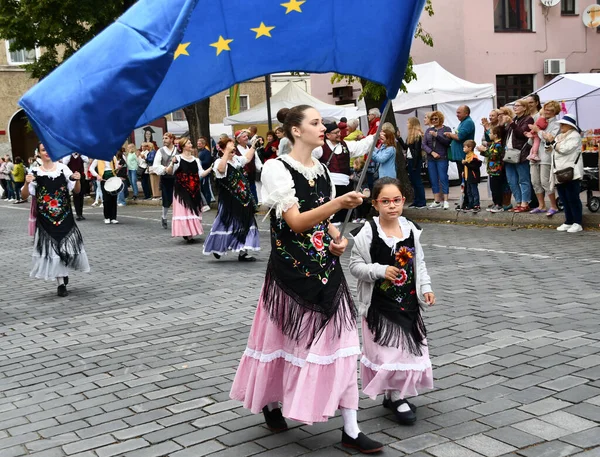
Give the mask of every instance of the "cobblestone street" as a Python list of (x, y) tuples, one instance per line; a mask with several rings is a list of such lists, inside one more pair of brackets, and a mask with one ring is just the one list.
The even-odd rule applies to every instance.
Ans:
[[(86, 199), (85, 221), (79, 223), (93, 272), (71, 275), (68, 298), (56, 297), (56, 283), (29, 279), (32, 238), (27, 235), (28, 205), (0, 204), (0, 253), (2, 257), (0, 309), (0, 457), (36, 456), (41, 457), (175, 457), (312, 456), (337, 457), (354, 453), (340, 446), (342, 419), (338, 416), (326, 423), (310, 426), (294, 423), (288, 432), (273, 435), (263, 424), (263, 415), (253, 415), (229, 398), (230, 386), (245, 345), (270, 251), (267, 222), (260, 222), (262, 250), (256, 263), (240, 263), (234, 255), (218, 260), (202, 255), (202, 240), (188, 245), (160, 226), (160, 207), (134, 206), (119, 208), (119, 225), (103, 225), (102, 209), (90, 207)], [(534, 457), (600, 457), (600, 232), (561, 233), (548, 229), (533, 230), (424, 223), (422, 242), (438, 305), (425, 311), (436, 389), (416, 398), (418, 422), (412, 427), (399, 426), (381, 403), (362, 396), (359, 423), (362, 431), (385, 443), (384, 456), (441, 457), (511, 456)], [(204, 228), (207, 232), (217, 211), (205, 214)], [(354, 291), (355, 281), (345, 268), (347, 278)], [(347, 266), (349, 251), (342, 259)]]

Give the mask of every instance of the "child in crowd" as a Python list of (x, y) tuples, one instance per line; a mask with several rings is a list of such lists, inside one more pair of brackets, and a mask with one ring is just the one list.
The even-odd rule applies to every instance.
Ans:
[(466, 140), (463, 145), (463, 150), (466, 156), (462, 163), (464, 166), (464, 171), (463, 173), (468, 200), (468, 205), (465, 211), (480, 212), (480, 199), (478, 187), (480, 180), (480, 169), (482, 162), (475, 153), (476, 142), (472, 140)]
[[(532, 139), (533, 143), (530, 153), (527, 157), (527, 160), (534, 162), (540, 162), (539, 153), (539, 149), (541, 141), (540, 137), (537, 132), (529, 131), (524, 132), (526, 137)], [(535, 124), (539, 129), (540, 131), (544, 131), (548, 126), (548, 122), (544, 114), (544, 110), (540, 110), (540, 115)]]
[(494, 126), (489, 133), (490, 142), (486, 151), (481, 153), (487, 158), (487, 172), (494, 205), (486, 210), (495, 213), (504, 211), (503, 204), (503, 193), (504, 191), (502, 173), (503, 173), (503, 164), (502, 160), (504, 155), (504, 147), (501, 140), (504, 128), (501, 126)]
[(372, 193), (373, 205), (380, 215), (363, 226), (356, 236), (349, 267), (352, 275), (357, 278), (358, 306), (362, 319), (363, 351), (361, 362), (362, 385), (364, 393), (374, 399), (380, 394), (385, 394), (383, 406), (391, 409), (400, 424), (409, 425), (416, 421), (416, 407), (406, 400), (406, 396), (416, 396), (419, 390), (433, 388), (432, 368), (426, 338), (426, 331), (421, 314), (421, 306), (435, 304), (435, 298), (425, 263), (423, 251), (419, 240), (422, 232), (419, 227), (402, 216), (404, 201), (399, 180), (387, 177), (376, 180)]

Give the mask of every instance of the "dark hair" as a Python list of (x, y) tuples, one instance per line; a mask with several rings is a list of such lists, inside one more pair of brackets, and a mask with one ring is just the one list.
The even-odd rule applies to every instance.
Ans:
[(276, 135), (274, 131), (270, 130), (266, 133), (267, 138), (270, 134), (272, 137), (272, 138), (276, 138)]
[(495, 135), (498, 139), (502, 140), (505, 131), (505, 127), (501, 125), (499, 125), (491, 128), (491, 133)]
[(228, 138), (220, 140), (218, 143), (218, 147), (222, 150), (220, 151), (224, 151), (228, 143), (233, 142), (234, 142), (234, 140), (228, 137)]
[(384, 186), (389, 185), (395, 185), (402, 193), (401, 183), (398, 179), (389, 177), (384, 177), (375, 181), (373, 188), (372, 194), (371, 196), (373, 200), (376, 200), (381, 192)]
[(474, 150), (476, 146), (476, 142), (473, 140), (467, 140), (464, 142), (464, 146), (466, 146), (473, 150)]
[(528, 96), (532, 98), (535, 100), (536, 104), (536, 108), (539, 112), (541, 110), (542, 106), (541, 104), (539, 95), (536, 93), (534, 93)]
[(301, 124), (305, 117), (304, 112), (312, 107), (308, 105), (299, 105), (290, 109), (286, 108), (280, 109), (277, 114), (277, 118), (282, 124), (283, 131), (285, 135), (293, 145), (295, 143), (295, 139), (292, 133), (292, 127), (300, 127)]
[(23, 161), (20, 156), (18, 156), (14, 158), (14, 163), (17, 164), (21, 164)]
[(346, 117), (342, 117), (340, 120), (340, 122), (347, 123), (347, 119)]

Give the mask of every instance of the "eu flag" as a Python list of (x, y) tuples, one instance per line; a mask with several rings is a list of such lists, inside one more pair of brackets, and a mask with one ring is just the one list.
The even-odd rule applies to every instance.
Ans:
[(335, 72), (359, 76), (384, 85), (390, 98), (395, 97), (402, 81), (413, 37), (425, 0), (140, 0), (120, 18), (24, 95), (20, 102), (40, 139), (55, 160), (77, 150), (95, 158), (110, 159), (133, 129), (159, 117), (217, 93), (237, 83), (267, 74), (286, 71)]

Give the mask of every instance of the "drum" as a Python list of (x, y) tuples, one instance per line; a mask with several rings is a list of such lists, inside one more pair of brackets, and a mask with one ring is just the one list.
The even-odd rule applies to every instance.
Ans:
[(110, 194), (113, 195), (118, 195), (119, 192), (124, 189), (124, 184), (122, 179), (118, 177), (112, 177), (105, 181), (105, 183), (104, 190)]

